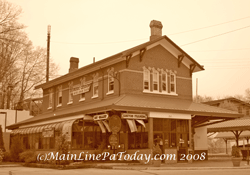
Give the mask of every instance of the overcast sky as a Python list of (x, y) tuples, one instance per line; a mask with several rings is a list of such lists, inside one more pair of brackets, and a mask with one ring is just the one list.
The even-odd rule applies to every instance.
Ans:
[(81, 67), (92, 63), (94, 56), (97, 61), (127, 49), (148, 41), (150, 34), (149, 24), (152, 19), (162, 21), (163, 27), (163, 35), (166, 35), (204, 67), (205, 71), (198, 72), (193, 74), (193, 93), (196, 94), (196, 78), (198, 78), (198, 94), (209, 96), (216, 98), (228, 95), (233, 96), (238, 94), (243, 96), (246, 89), (250, 87), (250, 0), (8, 0), (22, 7), (23, 11), (20, 21), (28, 27), (24, 30), (28, 33), (29, 38), (35, 46), (39, 46), (46, 47), (47, 33), (47, 26), (51, 24), (51, 43), (50, 54), (55, 63), (59, 64), (60, 68), (59, 74), (62, 75), (68, 73), (70, 57), (79, 57)]

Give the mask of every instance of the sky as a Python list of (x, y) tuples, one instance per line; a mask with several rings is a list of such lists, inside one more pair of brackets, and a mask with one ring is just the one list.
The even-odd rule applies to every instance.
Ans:
[(50, 57), (60, 67), (59, 76), (68, 73), (70, 57), (78, 57), (80, 60), (79, 67), (83, 67), (93, 62), (93, 56), (97, 61), (143, 43), (149, 41), (150, 31), (149, 25), (151, 20), (157, 20), (161, 21), (163, 25), (162, 34), (167, 36), (200, 64), (204, 65), (205, 71), (193, 73), (193, 94), (205, 96), (210, 96), (216, 99), (227, 96), (244, 95), (247, 88), (250, 88), (250, 42), (250, 0), (137, 0), (7, 0), (23, 8), (23, 12), (19, 21), (28, 27), (24, 29), (35, 46), (46, 47), (47, 37), (47, 26), (51, 25)]

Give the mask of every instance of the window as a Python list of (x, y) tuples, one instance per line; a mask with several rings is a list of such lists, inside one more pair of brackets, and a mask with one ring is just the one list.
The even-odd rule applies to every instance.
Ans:
[(153, 121), (153, 127), (154, 135), (162, 135), (163, 133), (163, 145), (165, 148), (174, 147), (188, 147), (189, 135), (189, 129), (188, 120), (174, 119), (164, 119), (154, 118)]
[(143, 67), (144, 70), (143, 75), (143, 79), (144, 77), (143, 81), (144, 85), (143, 83), (143, 89), (146, 91), (150, 91), (150, 72), (147, 68)]
[(167, 79), (167, 75), (165, 71), (162, 71), (161, 78), (161, 88), (162, 92), (167, 93), (168, 92)]
[(246, 109), (246, 115), (249, 115), (249, 109)]
[(69, 85), (69, 99), (68, 104), (72, 104), (73, 102), (73, 82), (70, 82)]
[[(86, 83), (85, 80), (86, 82), (85, 77), (84, 77), (80, 79), (82, 89), (84, 86), (85, 88)], [(78, 101), (84, 101), (85, 99), (85, 93), (81, 93), (80, 96), (80, 100)]]
[(137, 132), (133, 132), (133, 134), (129, 129), (128, 138), (128, 149), (139, 149), (148, 148), (148, 123), (144, 123), (146, 124), (146, 128), (140, 124), (136, 122)]
[(157, 70), (153, 69), (153, 91), (159, 91), (159, 74)]
[(108, 70), (108, 94), (115, 92), (114, 91), (114, 68), (112, 68)]
[(98, 97), (98, 86), (99, 88), (98, 83), (98, 73), (96, 73), (93, 77), (93, 97), (91, 98), (94, 98)]
[(175, 74), (171, 72), (170, 75), (170, 92), (172, 93), (176, 93), (176, 75)]
[(58, 89), (57, 95), (58, 99), (58, 103), (57, 107), (62, 106), (62, 86), (58, 86), (57, 90)]
[(49, 103), (48, 109), (51, 109), (52, 107), (53, 91), (51, 88), (49, 91), (49, 101), (48, 105)]

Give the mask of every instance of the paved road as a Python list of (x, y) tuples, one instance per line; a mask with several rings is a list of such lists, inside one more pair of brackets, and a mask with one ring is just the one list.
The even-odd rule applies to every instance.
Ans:
[(210, 170), (124, 170), (102, 169), (83, 169), (61, 170), (49, 169), (39, 168), (17, 167), (1, 167), (0, 170), (0, 175), (53, 175), (58, 175), (56, 174), (65, 175), (82, 175), (86, 174), (95, 175), (148, 175), (180, 175), (212, 175), (220, 175), (224, 174), (229, 175), (249, 175), (250, 173), (250, 169), (232, 169)]

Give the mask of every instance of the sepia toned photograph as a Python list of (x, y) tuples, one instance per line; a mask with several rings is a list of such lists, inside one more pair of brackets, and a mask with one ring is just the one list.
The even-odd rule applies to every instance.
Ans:
[(250, 175), (250, 78), (250, 5), (250, 0), (97, 0), (0, 0), (0, 175), (52, 175), (56, 174), (69, 175), (87, 174), (98, 175), (126, 174), (137, 175), (151, 174), (158, 175), (198, 175), (202, 174), (207, 175)]

